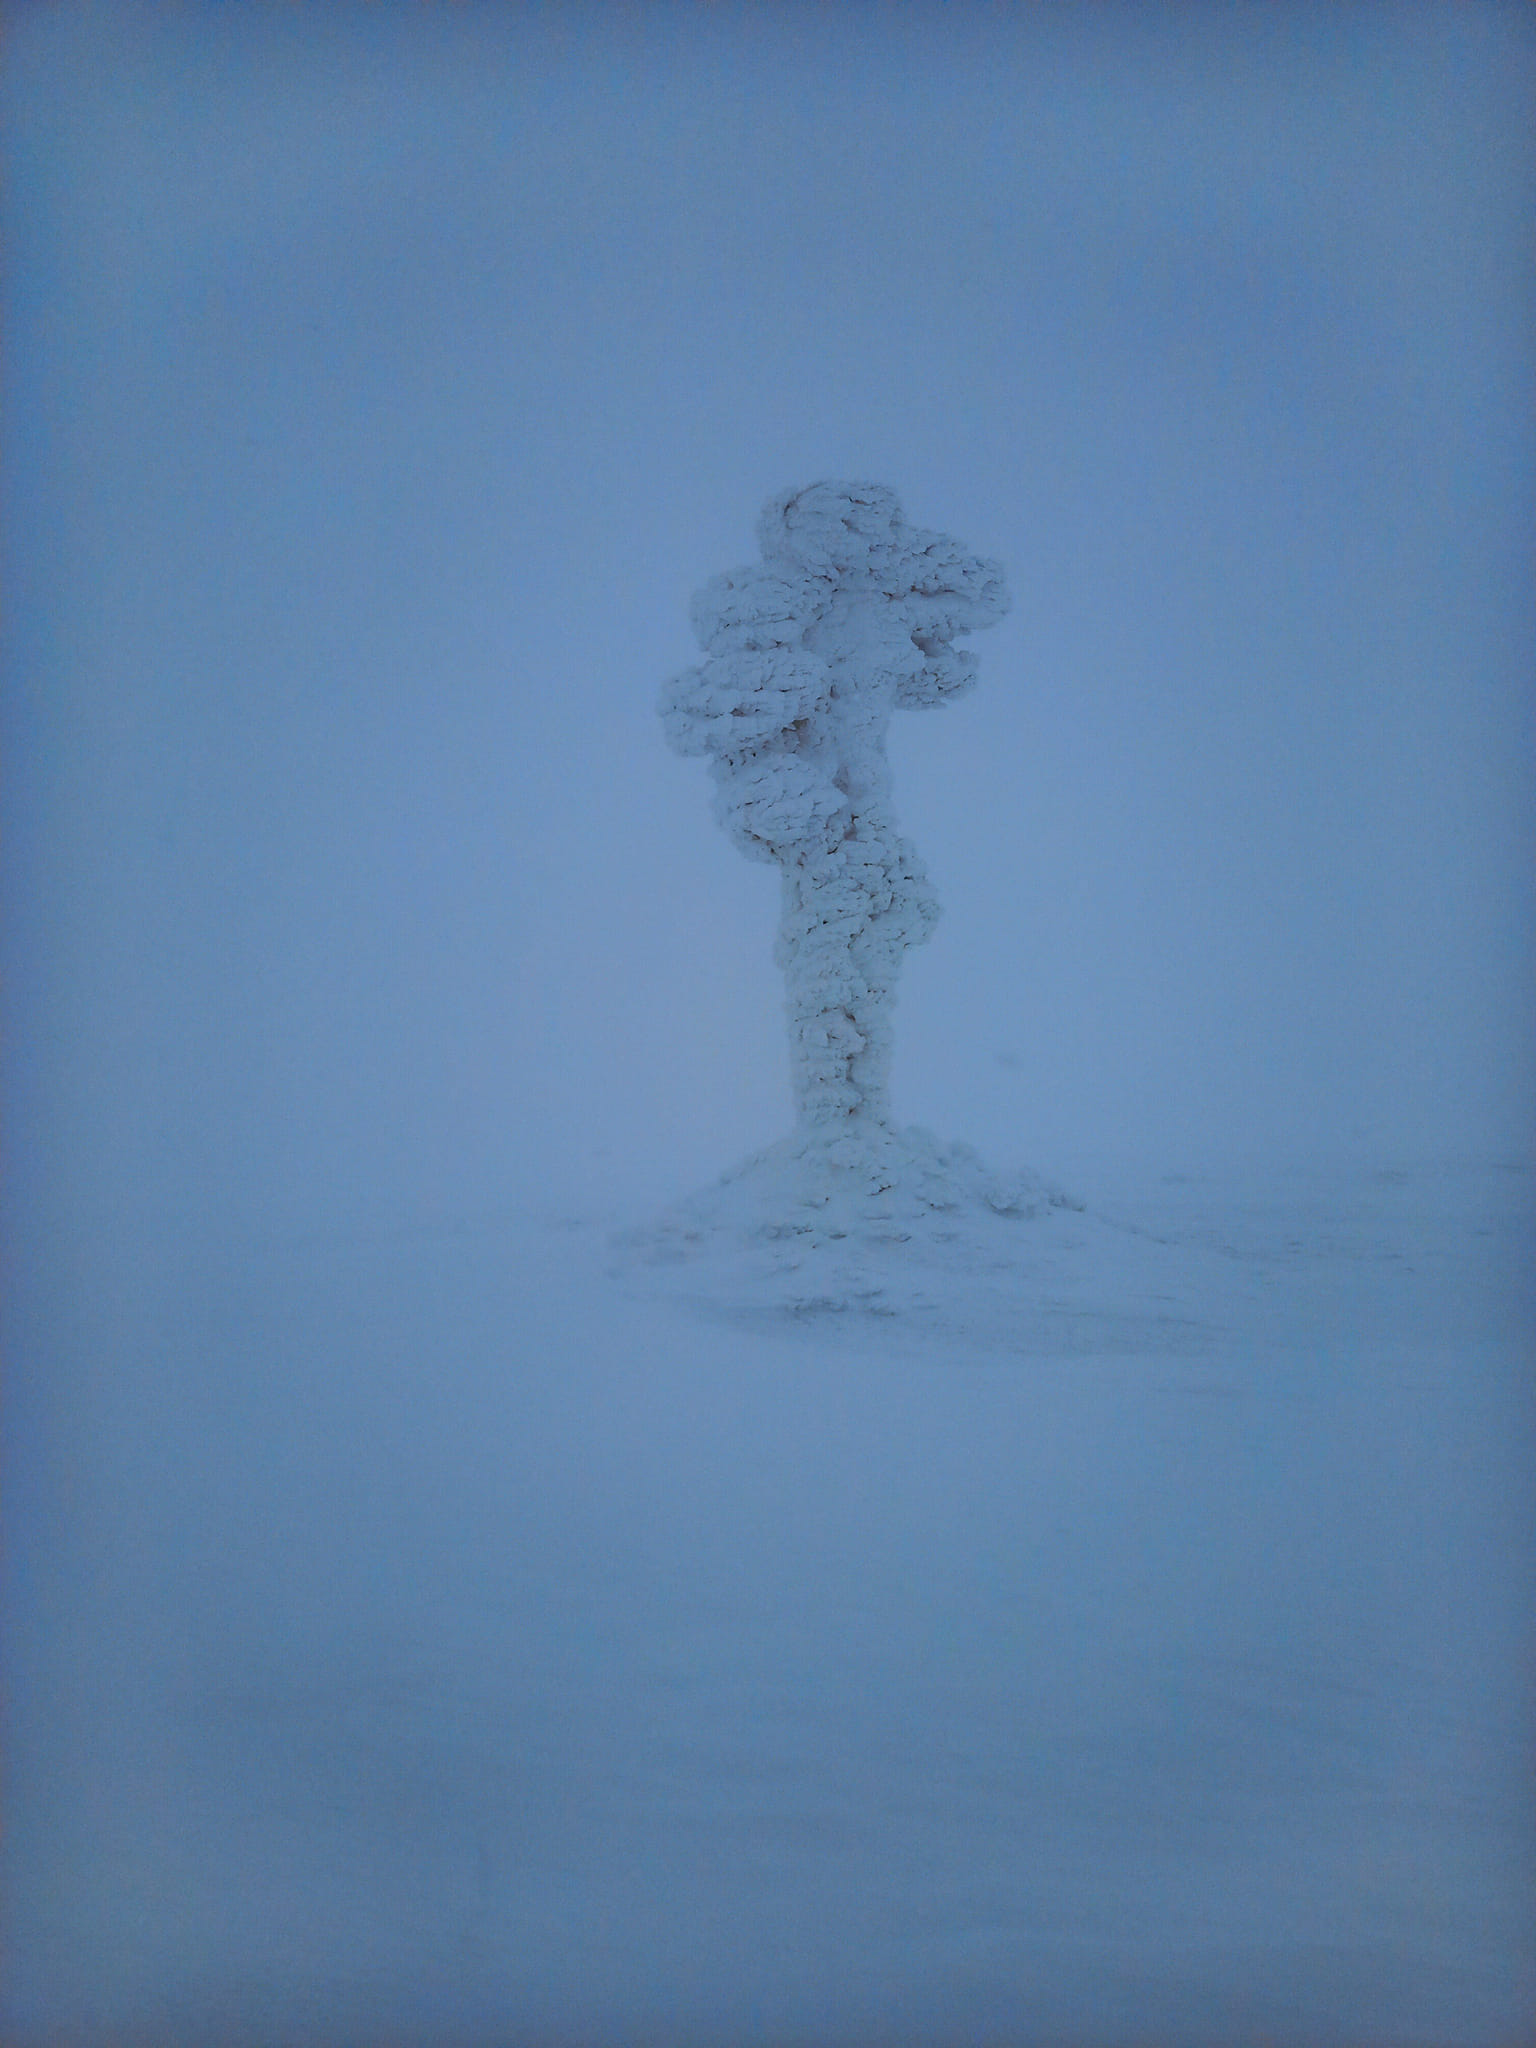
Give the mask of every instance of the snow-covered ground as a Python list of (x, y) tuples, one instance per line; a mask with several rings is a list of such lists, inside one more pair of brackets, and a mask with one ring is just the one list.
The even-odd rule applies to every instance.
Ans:
[(281, 2048), (281, 2044), (1128, 2044), (1515, 2044), (1536, 2010), (1529, 1686), (1532, 1610), (1531, 1179), (1483, 1164), (1086, 1181), (1079, 1209), (1047, 1205), (944, 1238), (716, 1255), (613, 1215), (521, 1215), (266, 1237), (122, 1223), (43, 1250), (28, 1315), (54, 1345), (50, 1375), (13, 1399), (14, 1509), (7, 2048)]

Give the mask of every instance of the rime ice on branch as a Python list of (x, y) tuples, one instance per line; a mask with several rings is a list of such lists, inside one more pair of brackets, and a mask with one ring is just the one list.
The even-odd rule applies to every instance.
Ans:
[(717, 786), (716, 816), (749, 856), (778, 863), (783, 873), (783, 910), (775, 958), (786, 975), (793, 1083), (801, 1132), (808, 1138), (873, 1137), (889, 1131), (890, 1016), (902, 953), (930, 933), (939, 911), (916, 852), (894, 827), (885, 741), (891, 710), (935, 706), (975, 681), (976, 656), (952, 647), (953, 636), (996, 623), (1008, 606), (1002, 570), (946, 536), (909, 526), (892, 491), (873, 484), (823, 482), (770, 499), (756, 529), (764, 561), (713, 578), (693, 599), (693, 625), (707, 659), (666, 686), (660, 704), (667, 735), (677, 752), (708, 757)]

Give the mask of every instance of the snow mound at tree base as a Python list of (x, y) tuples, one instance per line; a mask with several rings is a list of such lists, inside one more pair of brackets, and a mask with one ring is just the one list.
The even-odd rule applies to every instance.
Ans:
[(1028, 1172), (1000, 1176), (964, 1144), (942, 1144), (924, 1130), (875, 1127), (856, 1132), (797, 1134), (749, 1158), (715, 1184), (612, 1240), (622, 1275), (646, 1295), (667, 1297), (699, 1313), (749, 1324), (843, 1319), (851, 1333), (877, 1326), (884, 1341), (938, 1336), (1023, 1352), (1202, 1351), (1216, 1334), (1209, 1314), (1237, 1276), (1213, 1253), (1172, 1246), (1084, 1211), (1082, 1204)]

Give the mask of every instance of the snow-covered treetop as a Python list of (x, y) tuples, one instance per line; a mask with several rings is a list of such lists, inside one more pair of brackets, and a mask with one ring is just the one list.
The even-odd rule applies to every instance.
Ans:
[(1001, 565), (971, 554), (956, 539), (907, 524), (894, 492), (876, 483), (824, 482), (773, 496), (764, 507), (756, 528), (764, 560), (713, 577), (692, 600), (692, 624), (708, 661), (669, 684), (660, 706), (668, 737), (676, 751), (730, 761), (765, 747), (783, 749), (827, 703), (831, 664), (856, 654), (863, 683), (888, 690), (891, 702), (904, 709), (937, 704), (975, 681), (976, 657), (950, 645), (955, 635), (991, 625), (1005, 614), (1008, 601)]
[(767, 502), (757, 524), (757, 536), (764, 560), (825, 589), (864, 587), (911, 609), (915, 628), (942, 638), (995, 623), (1008, 608), (1002, 566), (972, 555), (951, 537), (907, 525), (894, 491), (874, 483), (821, 482), (802, 489), (778, 494)]

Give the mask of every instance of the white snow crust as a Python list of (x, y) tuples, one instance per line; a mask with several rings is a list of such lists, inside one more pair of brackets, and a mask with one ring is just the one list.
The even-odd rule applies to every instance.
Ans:
[(710, 1315), (770, 1323), (821, 1317), (879, 1320), (900, 1345), (948, 1335), (1019, 1351), (1072, 1351), (1082, 1344), (1154, 1351), (1199, 1349), (1208, 1343), (1226, 1297), (1242, 1285), (1219, 1257), (1195, 1254), (1195, 1303), (1181, 1299), (1166, 1252), (1144, 1233), (1084, 1211), (1084, 1203), (1032, 1173), (996, 1174), (964, 1143), (943, 1144), (923, 1129), (797, 1133), (746, 1160), (714, 1185), (615, 1235), (616, 1270), (641, 1290)]
[(953, 636), (995, 623), (1008, 608), (1002, 570), (948, 537), (909, 526), (893, 492), (875, 483), (824, 482), (770, 498), (757, 525), (763, 561), (716, 577), (694, 596), (691, 621), (707, 660), (666, 684), (659, 701), (664, 730), (675, 750), (710, 760), (719, 823), (747, 856), (777, 863), (783, 872), (782, 912), (775, 957), (786, 977), (792, 1077), (801, 1132), (889, 1122), (890, 1015), (902, 955), (931, 932), (939, 908), (914, 848), (896, 829), (885, 748), (892, 710), (933, 706), (972, 684), (976, 657), (952, 647)]

